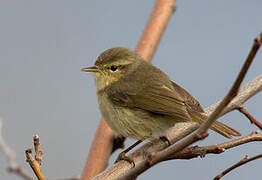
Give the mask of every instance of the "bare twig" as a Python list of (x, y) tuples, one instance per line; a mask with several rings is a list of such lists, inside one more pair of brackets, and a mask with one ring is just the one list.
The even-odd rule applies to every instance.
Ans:
[(201, 137), (203, 133), (204, 134), (205, 134), (207, 130), (212, 124), (219, 116), (220, 114), (231, 101), (234, 97), (236, 97), (239, 90), (241, 84), (252, 62), (257, 52), (261, 45), (262, 41), (262, 33), (255, 38), (253, 45), (247, 58), (239, 74), (232, 87), (225, 98), (222, 101), (217, 107), (214, 111), (207, 119), (201, 126), (198, 130), (196, 134), (197, 135)]
[[(132, 170), (130, 164), (123, 163), (122, 166), (115, 165), (107, 170), (107, 171), (102, 173), (94, 179), (105, 179), (109, 177), (118, 178), (134, 178), (152, 166), (164, 160), (169, 156), (174, 153), (179, 151), (196, 141), (204, 137), (208, 134), (205, 133), (210, 126), (219, 116), (223, 114), (222, 110), (223, 111), (227, 110), (228, 105), (233, 98), (237, 99), (236, 95), (239, 89), (239, 87), (253, 59), (255, 55), (261, 44), (262, 34), (260, 34), (255, 40), (254, 44), (245, 63), (242, 68), (234, 84), (228, 94), (224, 99), (215, 109), (215, 110), (209, 117), (201, 126), (198, 130), (170, 147), (163, 150), (163, 151), (152, 154), (146, 158), (144, 158), (137, 163), (135, 162), (136, 166)], [(261, 81), (260, 86), (252, 95), (247, 95), (244, 99), (247, 100), (248, 98), (261, 90)], [(238, 101), (242, 101), (242, 105), (245, 101), (240, 97), (238, 97)], [(243, 89), (243, 91), (245, 90), (247, 89)], [(236, 102), (232, 101), (236, 104)], [(192, 133), (192, 128), (191, 131)]]
[[(34, 180), (32, 177), (25, 173), (21, 166), (18, 165), (16, 161), (15, 153), (6, 143), (2, 135), (2, 122), (0, 118), (0, 148), (6, 156), (8, 161), (8, 169), (7, 167), (8, 172), (14, 173), (15, 174), (25, 180)], [(36, 153), (35, 158), (35, 159), (39, 159), (37, 163), (41, 162), (42, 158), (42, 153), (40, 149), (40, 143), (38, 135), (35, 135), (34, 138), (34, 145)], [(76, 176), (77, 177), (67, 178), (62, 178), (56, 180), (78, 180), (81, 178)], [(33, 155), (30, 155), (30, 158), (33, 158)]]
[(35, 154), (36, 153), (35, 157), (33, 156), (32, 149), (30, 148), (25, 151), (26, 157), (26, 161), (27, 161), (34, 172), (38, 179), (39, 180), (45, 180), (45, 179), (42, 172), (40, 167), (42, 159), (42, 151), (40, 149), (40, 144), (39, 137), (38, 135), (34, 135), (33, 139), (34, 143), (34, 149), (36, 150)]
[(166, 158), (168, 159), (165, 160), (182, 159), (190, 159), (198, 157), (203, 157), (207, 154), (219, 154), (224, 152), (228, 149), (230, 149), (237, 146), (251, 142), (260, 141), (262, 141), (262, 134), (257, 132), (252, 132), (251, 134), (229, 141), (218, 144), (200, 147), (197, 146), (191, 147), (186, 148), (179, 152), (174, 154), (172, 157), (172, 155)]
[(255, 124), (258, 128), (260, 128), (261, 131), (262, 129), (262, 123), (261, 123), (254, 118), (247, 110), (246, 108), (242, 107), (238, 109), (241, 113), (245, 115), (250, 121), (251, 124)]
[(236, 168), (237, 168), (249, 162), (257, 159), (262, 158), (262, 154), (258, 154), (260, 155), (257, 155), (253, 157), (249, 158), (247, 155), (237, 163), (227, 169), (220, 174), (215, 177), (214, 180), (218, 180), (222, 178), (222, 177), (230, 172)]
[[(262, 90), (262, 75), (260, 75), (253, 80), (248, 83), (245, 87), (241, 88), (238, 94), (237, 98), (235, 98), (228, 104), (227, 108), (226, 108), (222, 111), (221, 116), (229, 112), (243, 107), (244, 103), (249, 99)], [(254, 44), (252, 48), (253, 52), (252, 53), (250, 52), (251, 55), (255, 55), (255, 54), (261, 45), (262, 41), (262, 33), (260, 33), (260, 34), (255, 40), (256, 43)], [(219, 105), (220, 101), (206, 109), (205, 110), (206, 114), (209, 115), (213, 112), (215, 108)]]
[[(221, 116), (227, 113), (240, 108), (243, 107), (244, 103), (249, 99), (261, 91), (262, 91), (262, 75), (260, 75), (254, 79), (242, 88), (240, 90), (237, 96), (232, 101), (223, 111), (220, 115)], [(210, 115), (218, 105), (220, 102), (220, 101), (216, 103), (205, 109), (205, 113), (208, 115)]]
[[(157, 0), (147, 25), (137, 46), (136, 51), (139, 54), (147, 61), (151, 61), (156, 49), (159, 42), (169, 20), (175, 8), (175, 0)], [(114, 132), (110, 129), (103, 119), (101, 119), (100, 123), (98, 128), (90, 150), (88, 157), (81, 179), (84, 180), (89, 180), (103, 170), (104, 170), (108, 162), (108, 160), (112, 151), (113, 147)]]
[(17, 164), (16, 160), (15, 153), (6, 143), (2, 135), (2, 122), (0, 118), (0, 148), (6, 156), (8, 161), (8, 168), (7, 168), (9, 172), (14, 173), (20, 177), (21, 177), (26, 180), (34, 180), (29, 175), (25, 173), (23, 169)]
[(36, 135), (38, 134), (34, 135), (33, 139), (35, 151), (36, 155), (35, 153), (35, 158), (36, 160), (39, 164), (40, 166), (42, 162), (42, 152), (40, 148), (40, 140), (38, 135)]

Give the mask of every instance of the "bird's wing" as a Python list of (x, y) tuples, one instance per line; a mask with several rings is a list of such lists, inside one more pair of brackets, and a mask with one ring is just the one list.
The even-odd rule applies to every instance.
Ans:
[(199, 102), (184, 89), (175, 83), (171, 81), (173, 86), (173, 87), (178, 94), (183, 98), (185, 103), (188, 107), (189, 109), (194, 111), (196, 112), (203, 113), (204, 111)]
[(162, 85), (155, 86), (157, 85), (151, 85), (140, 89), (139, 91), (135, 92), (126, 91), (116, 92), (110, 94), (109, 97), (113, 103), (119, 106), (132, 108), (136, 108), (148, 111), (154, 113), (171, 116), (175, 118), (180, 118), (186, 120), (191, 120), (191, 118), (187, 110), (187, 106), (184, 101), (184, 100), (173, 88), (169, 88), (166, 86), (162, 84)]

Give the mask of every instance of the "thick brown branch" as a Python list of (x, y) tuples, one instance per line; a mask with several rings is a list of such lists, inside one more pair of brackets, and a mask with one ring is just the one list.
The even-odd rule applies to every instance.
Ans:
[[(136, 48), (136, 52), (142, 56), (146, 61), (151, 61), (162, 35), (175, 7), (175, 0), (157, 0), (157, 1), (151, 15), (147, 25)], [(81, 179), (84, 180), (89, 180), (100, 172), (105, 169), (113, 147), (114, 132), (110, 129), (103, 119), (101, 119), (100, 124), (95, 136), (83, 173)], [(100, 161), (96, 160), (100, 158)], [(102, 137), (107, 137), (106, 139)]]
[(249, 158), (247, 155), (241, 160), (237, 163), (227, 169), (220, 174), (215, 177), (214, 180), (218, 180), (222, 178), (222, 177), (238, 167), (239, 167), (247, 163), (257, 159), (262, 158), (262, 154), (258, 154), (260, 155), (257, 155), (253, 157)]
[(106, 123), (102, 118), (96, 132), (95, 137), (92, 144), (83, 173), (81, 179), (84, 180), (88, 180), (92, 178), (97, 174), (104, 170), (108, 163), (108, 160), (111, 154), (114, 138), (114, 133), (112, 130)]
[(136, 48), (136, 52), (142, 56), (144, 60), (151, 61), (159, 43), (165, 29), (168, 23), (170, 18), (176, 7), (175, 0), (157, 0), (154, 8), (152, 12), (149, 20), (144, 31)]

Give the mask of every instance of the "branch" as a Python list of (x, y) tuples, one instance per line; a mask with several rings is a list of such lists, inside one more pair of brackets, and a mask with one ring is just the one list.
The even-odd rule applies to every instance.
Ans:
[(27, 161), (34, 172), (38, 179), (39, 180), (45, 180), (45, 179), (42, 172), (40, 167), (42, 160), (42, 151), (40, 149), (40, 144), (39, 137), (38, 135), (34, 135), (33, 139), (35, 152), (35, 154), (37, 155), (33, 156), (32, 149), (28, 149), (25, 151), (26, 157), (26, 161)]
[(228, 149), (230, 149), (246, 143), (258, 141), (262, 141), (262, 134), (257, 132), (252, 132), (251, 134), (229, 141), (218, 144), (200, 147), (197, 146), (191, 147), (186, 148), (181, 151), (170, 156), (165, 159), (165, 160), (184, 159), (190, 159), (199, 157), (203, 157), (207, 154), (220, 154), (224, 152)]
[[(237, 109), (242, 108), (244, 104), (248, 99), (252, 97), (256, 94), (262, 90), (262, 75), (261, 75), (256, 78), (248, 83), (245, 87), (241, 88), (239, 92), (238, 93), (237, 97), (234, 98), (227, 106), (227, 108), (226, 108), (222, 111), (221, 116), (227, 113)], [(261, 45), (262, 41), (262, 33), (256, 37), (256, 38), (253, 46), (250, 53), (251, 56), (255, 56), (255, 54), (258, 50)], [(209, 115), (213, 112), (216, 107), (220, 104), (220, 101), (205, 110), (206, 114)]]
[(249, 158), (248, 157), (247, 155), (241, 160), (237, 163), (227, 169), (220, 174), (215, 177), (214, 180), (218, 180), (222, 178), (222, 177), (230, 172), (236, 168), (237, 168), (247, 163), (257, 159), (262, 158), (262, 154), (260, 154), (253, 157)]
[[(239, 93), (238, 94), (232, 101), (222, 112), (220, 115), (221, 116), (227, 113), (240, 108), (243, 107), (244, 103), (249, 99), (261, 91), (262, 91), (262, 75), (260, 75), (254, 79), (247, 84), (247, 85), (240, 89)], [(218, 105), (220, 102), (220, 101), (216, 103), (205, 109), (205, 113), (208, 115), (210, 115)]]
[[(109, 179), (124, 178), (134, 178), (149, 168), (158, 163), (165, 160), (169, 156), (181, 150), (187, 146), (193, 143), (206, 136), (206, 131), (218, 117), (222, 115), (226, 112), (233, 111), (231, 110), (236, 109), (237, 105), (243, 104), (246, 100), (255, 94), (262, 90), (262, 76), (260, 76), (241, 89), (240, 93), (237, 94), (240, 85), (255, 55), (261, 44), (262, 38), (262, 33), (256, 39), (254, 44), (247, 59), (240, 72), (238, 77), (235, 82), (228, 94), (223, 101), (218, 103), (210, 108), (208, 108), (206, 112), (209, 116), (209, 117), (201, 126), (198, 130), (185, 138), (179, 141), (178, 140), (182, 138), (178, 133), (184, 134), (193, 132), (196, 127), (192, 124), (187, 125), (183, 131), (178, 130), (173, 132), (180, 132), (173, 135), (179, 138), (174, 142), (178, 141), (177, 143), (167, 148), (160, 152), (156, 152), (161, 148), (157, 149), (160, 142), (156, 140), (151, 144), (155, 149), (154, 153), (145, 157), (143, 152), (148, 152), (144, 148), (150, 144), (150, 143), (143, 146), (138, 150), (130, 155), (130, 156), (134, 161), (136, 165), (134, 169), (128, 162), (121, 161), (97, 176), (93, 179), (104, 179), (111, 178)], [(233, 101), (230, 103), (231, 99)]]
[(8, 161), (8, 171), (14, 173), (19, 176), (26, 180), (34, 180), (29, 175), (25, 173), (23, 169), (17, 164), (16, 160), (15, 153), (6, 143), (2, 135), (2, 122), (0, 118), (0, 148), (6, 156)]
[(102, 118), (100, 121), (100, 123), (96, 132), (95, 137), (91, 146), (85, 166), (81, 179), (84, 180), (89, 180), (95, 176), (97, 174), (104, 170), (107, 165), (109, 157), (110, 157), (113, 147), (114, 137), (114, 133), (113, 131), (106, 123)]
[(176, 0), (157, 0), (149, 20), (139, 41), (136, 48), (136, 51), (144, 60), (151, 61), (159, 43), (162, 36), (171, 17), (176, 8)]
[(262, 123), (261, 123), (254, 118), (247, 110), (247, 109), (243, 107), (238, 109), (242, 114), (243, 114), (250, 120), (251, 124), (255, 124), (258, 128), (260, 128), (261, 131), (262, 129)]
[[(147, 25), (136, 48), (136, 52), (142, 56), (146, 61), (151, 61), (154, 54), (164, 31), (171, 16), (175, 8), (175, 0), (157, 0)], [(81, 179), (84, 180), (89, 180), (100, 172), (104, 170), (107, 165), (108, 160), (111, 154), (113, 147), (114, 133), (105, 122), (102, 117), (91, 147), (87, 160)]]

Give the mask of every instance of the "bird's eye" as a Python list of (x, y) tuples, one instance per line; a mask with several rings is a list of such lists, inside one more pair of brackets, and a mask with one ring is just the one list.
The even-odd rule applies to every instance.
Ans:
[(117, 70), (117, 66), (112, 65), (110, 68), (111, 71), (116, 71)]

